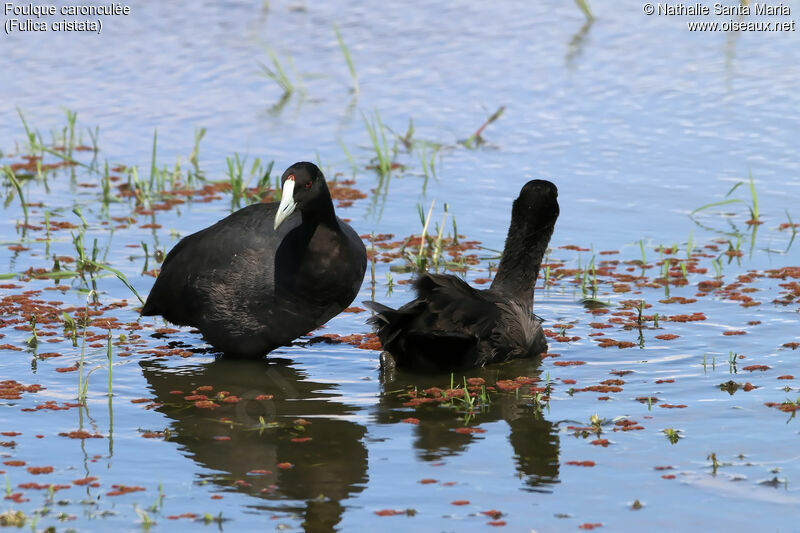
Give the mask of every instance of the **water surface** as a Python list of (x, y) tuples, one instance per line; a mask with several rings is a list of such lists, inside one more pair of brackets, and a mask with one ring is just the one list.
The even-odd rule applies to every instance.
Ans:
[[(196, 3), (179, 7), (140, 1), (130, 16), (105, 19), (103, 34), (14, 34), (3, 37), (0, 140), (4, 164), (20, 163), (30, 151), (17, 107), (48, 148), (60, 144), (67, 109), (78, 112), (76, 143), (92, 146), (89, 131), (99, 127), (98, 152), (73, 152), (83, 164), (136, 166), (141, 180), (150, 180), (153, 134), (157, 128), (156, 167), (174, 169), (177, 160), (184, 185), (196, 128), (206, 128), (197, 163), (206, 181), (226, 180), (228, 156), (275, 161), (275, 174), (297, 160), (319, 161), (329, 180), (355, 179), (351, 186), (368, 196), (336, 209), (362, 234), (394, 234), (377, 247), (421, 232), (418, 212), (435, 202), (433, 227), (447, 214), (443, 236), (457, 232), (489, 249), (465, 250), (481, 259), (463, 275), (480, 286), (504, 241), (512, 201), (528, 178), (549, 178), (559, 186), (561, 213), (551, 245), (548, 285), (540, 278), (535, 311), (547, 320), (551, 357), (442, 376), (381, 375), (377, 353), (354, 336), (341, 343), (305, 338), (259, 362), (218, 361), (196, 333), (137, 315), (137, 298), (113, 274), (36, 280), (27, 269), (73, 268), (78, 234), (89, 254), (97, 238), (97, 261), (121, 271), (142, 296), (151, 286), (156, 253), (231, 212), (231, 194), (155, 195), (152, 204), (176, 197), (186, 202), (152, 212), (119, 190), (130, 174), (118, 169), (110, 194), (121, 201), (104, 204), (100, 175), (79, 165), (55, 169), (44, 180), (20, 167), (29, 221), (11, 184), (4, 178), (1, 261), (10, 277), (0, 287), (0, 368), (4, 379), (45, 388), (16, 392), (7, 383), (0, 401), (1, 464), (8, 483), (4, 508), (39, 517), (34, 528), (121, 529), (271, 528), (314, 531), (410, 528), (428, 531), (483, 530), (492, 525), (516, 531), (628, 530), (795, 529), (798, 427), (793, 412), (798, 396), (798, 270), (800, 256), (789, 222), (800, 222), (800, 185), (796, 148), (800, 50), (797, 33), (689, 33), (685, 17), (646, 17), (639, 2), (591, 2), (597, 20), (589, 24), (575, 5), (449, 3), (441, 6), (270, 2)], [(401, 259), (380, 255), (359, 296), (398, 306), (411, 297)], [(364, 120), (378, 112), (391, 146), (414, 123), (412, 149), (399, 142), (395, 161), (405, 166), (379, 177)], [(78, 405), (78, 370), (83, 331), (76, 348), (64, 332), (63, 312), (80, 322), (90, 288), (98, 293), (84, 351), (89, 382), (85, 404)], [(462, 389), (467, 378), (484, 379), (472, 409), (456, 399), (415, 404), (414, 398), (441, 398), (431, 387)], [(343, 313), (314, 335), (366, 335), (366, 312)], [(260, 75), (260, 63), (271, 64), (266, 46), (277, 54), (298, 89), (285, 99), (277, 84)], [(360, 89), (356, 95), (332, 26), (337, 24), (355, 62)], [(486, 129), (477, 150), (461, 145), (501, 105), (506, 112)], [(748, 226), (752, 173), (762, 224)], [(113, 392), (107, 397), (107, 330), (113, 339)], [(612, 305), (594, 314), (579, 301), (592, 296)], [(29, 346), (31, 315), (38, 321), (39, 346)], [(728, 198), (737, 201), (688, 215), (696, 208)], [(439, 147), (427, 181), (421, 153), (428, 158)], [(633, 300), (647, 303), (641, 325)], [(45, 466), (54, 471), (35, 475), (27, 468)], [(61, 161), (49, 152), (43, 163)]]

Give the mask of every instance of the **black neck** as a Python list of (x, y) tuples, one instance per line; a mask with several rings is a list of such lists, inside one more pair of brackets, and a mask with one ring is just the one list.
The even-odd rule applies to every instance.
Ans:
[(306, 206), (306, 209), (301, 209), (301, 213), (303, 224), (314, 226), (321, 224), (335, 230), (339, 231), (339, 226), (330, 194), (328, 189), (324, 183), (319, 195), (313, 199), (313, 205)]
[(554, 225), (534, 229), (528, 228), (526, 223), (516, 227), (513, 222), (509, 230), (500, 264), (491, 286), (491, 290), (515, 297), (523, 303), (532, 307), (534, 291), (542, 260), (554, 229)]

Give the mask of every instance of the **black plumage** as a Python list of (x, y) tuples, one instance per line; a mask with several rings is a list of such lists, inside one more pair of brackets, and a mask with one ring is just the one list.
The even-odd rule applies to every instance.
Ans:
[(321, 171), (313, 163), (301, 162), (290, 166), (281, 177), (283, 195), (281, 203), (261, 203), (247, 206), (209, 227), (182, 239), (165, 258), (159, 275), (141, 311), (142, 316), (161, 315), (171, 323), (197, 327), (210, 344), (226, 354), (244, 357), (258, 357), (307, 333), (328, 321), (351, 303), (359, 291), (366, 268), (366, 252), (363, 242), (352, 228), (336, 216), (328, 187)]
[(534, 356), (546, 351), (547, 345), (539, 320), (533, 314), (533, 298), (536, 279), (559, 212), (556, 185), (544, 180), (533, 180), (525, 184), (513, 205), (511, 221), (500, 265), (489, 289), (481, 290), (473, 288), (460, 278), (450, 275), (424, 273), (415, 280), (416, 299), (395, 310), (375, 302), (364, 302), (377, 313), (370, 319), (386, 352), (391, 355), (397, 367), (423, 372), (445, 371)]

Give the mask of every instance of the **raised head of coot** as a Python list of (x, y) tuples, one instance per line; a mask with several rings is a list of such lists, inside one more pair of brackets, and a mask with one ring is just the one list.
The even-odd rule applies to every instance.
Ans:
[(328, 187), (322, 172), (313, 163), (299, 162), (288, 168), (281, 177), (282, 202), (253, 204), (233, 213), (209, 227), (182, 239), (169, 253), (141, 312), (145, 316), (158, 315), (175, 324), (197, 327), (210, 344), (225, 354), (244, 357), (259, 357), (322, 325), (347, 307), (357, 295), (366, 269), (366, 250), (361, 240), (351, 227), (336, 216)]
[(398, 367), (421, 372), (439, 372), (505, 361), (515, 358), (535, 356), (548, 350), (540, 321), (533, 314), (534, 288), (541, 264), (559, 213), (556, 186), (547, 180), (532, 180), (525, 184), (513, 205), (510, 226), (499, 268), (489, 289), (481, 290), (473, 288), (456, 276), (424, 273), (414, 281), (417, 298), (395, 310), (375, 302), (364, 302), (377, 313), (370, 319), (385, 350)]

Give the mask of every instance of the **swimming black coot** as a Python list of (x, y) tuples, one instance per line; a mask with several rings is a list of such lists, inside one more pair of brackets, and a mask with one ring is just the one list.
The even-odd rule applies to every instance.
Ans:
[(210, 344), (226, 354), (244, 357), (258, 357), (307, 333), (328, 321), (351, 303), (359, 291), (366, 268), (366, 250), (360, 238), (352, 228), (336, 216), (325, 178), (317, 166), (307, 162), (299, 162), (288, 168), (282, 176), (282, 198), (280, 203), (261, 203), (247, 206), (207, 228), (182, 239), (169, 253), (141, 312), (145, 316), (158, 315), (175, 324), (197, 327)]
[(416, 299), (395, 310), (375, 302), (364, 302), (377, 313), (370, 319), (386, 352), (391, 355), (397, 367), (423, 372), (437, 372), (482, 365), (523, 357), (531, 357), (547, 351), (547, 344), (538, 319), (532, 315), (535, 282), (559, 212), (556, 185), (544, 180), (533, 180), (525, 184), (513, 205), (511, 221), (500, 265), (490, 288), (485, 290), (474, 289), (457, 276), (425, 273), (415, 280)]

